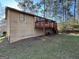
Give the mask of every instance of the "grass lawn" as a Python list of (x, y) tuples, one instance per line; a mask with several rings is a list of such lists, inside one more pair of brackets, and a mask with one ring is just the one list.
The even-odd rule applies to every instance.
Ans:
[(0, 57), (4, 57), (8, 59), (8, 58), (11, 59), (79, 59), (79, 36), (71, 36), (63, 34), (64, 35), (60, 34), (62, 35), (58, 35), (46, 36), (42, 37), (32, 38), (17, 42), (18, 43), (11, 44), (9, 47), (8, 45), (4, 47), (0, 48)]
[(5, 37), (0, 37), (0, 43), (3, 42), (3, 41)]

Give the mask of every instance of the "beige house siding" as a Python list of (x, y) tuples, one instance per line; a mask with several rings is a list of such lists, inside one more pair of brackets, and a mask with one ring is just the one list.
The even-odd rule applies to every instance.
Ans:
[(8, 31), (8, 35), (10, 42), (11, 43), (15, 42), (19, 40), (21, 40), (25, 38), (35, 37), (36, 36), (44, 35), (44, 32), (43, 31), (39, 31), (35, 29), (35, 17), (30, 15), (23, 14), (19, 12), (11, 10), (8, 10), (7, 17), (7, 21), (8, 29), (7, 27)]

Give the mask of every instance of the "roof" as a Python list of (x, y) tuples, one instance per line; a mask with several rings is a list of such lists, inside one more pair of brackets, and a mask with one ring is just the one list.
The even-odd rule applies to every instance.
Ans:
[(54, 21), (50, 19), (49, 19), (39, 16), (29, 13), (22, 11), (9, 7), (6, 7), (6, 13), (5, 11), (6, 18), (7, 20), (7, 11), (10, 10), (18, 12), (24, 14), (32, 16), (39, 17), (44, 19), (51, 20), (53, 22), (57, 22), (55, 21)]

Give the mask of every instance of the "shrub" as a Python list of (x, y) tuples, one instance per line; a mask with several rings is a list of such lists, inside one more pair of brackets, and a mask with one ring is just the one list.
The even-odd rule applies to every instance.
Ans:
[(76, 25), (70, 25), (74, 28), (79, 28), (79, 24), (74, 24)]
[(60, 32), (64, 32), (67, 26), (66, 24), (60, 23), (62, 24), (58, 24), (58, 31)]
[(3, 34), (3, 36), (6, 36), (7, 32), (4, 31)]

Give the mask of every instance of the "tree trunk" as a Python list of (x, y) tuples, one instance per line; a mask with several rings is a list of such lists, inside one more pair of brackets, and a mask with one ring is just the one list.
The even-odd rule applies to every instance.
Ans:
[(76, 0), (74, 0), (74, 22), (76, 19), (75, 20), (76, 17)]
[(79, 0), (76, 0), (76, 11), (77, 9), (76, 14), (76, 18), (78, 24), (79, 22)]

